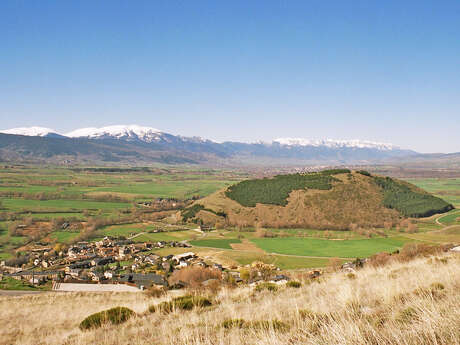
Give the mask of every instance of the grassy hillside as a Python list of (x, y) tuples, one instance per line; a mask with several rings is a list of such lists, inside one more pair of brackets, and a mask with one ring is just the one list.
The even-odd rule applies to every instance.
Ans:
[(397, 224), (402, 218), (413, 217), (425, 217), (451, 210), (452, 205), (406, 182), (372, 175), (364, 171), (354, 172), (343, 169), (304, 174), (280, 175), (270, 178), (247, 180), (238, 183), (196, 202), (191, 208), (185, 210), (182, 214), (184, 220), (200, 221), (206, 223), (223, 223), (239, 226), (252, 226), (259, 225), (273, 227), (307, 227), (321, 229), (338, 229), (345, 230), (354, 227), (380, 227)]
[[(178, 310), (168, 314), (159, 312), (147, 313), (148, 308), (172, 297), (153, 298), (141, 293), (47, 293), (13, 298), (0, 296), (0, 319), (4, 321), (0, 333), (0, 343), (15, 345), (36, 345), (38, 338), (41, 344), (54, 345), (60, 344), (75, 345), (95, 344), (106, 345), (143, 344), (176, 345), (244, 344), (263, 345), (305, 344), (310, 345), (353, 344), (460, 345), (460, 296), (457, 291), (460, 284), (460, 257), (452, 254), (429, 258), (424, 257), (408, 262), (397, 262), (381, 267), (368, 266), (352, 274), (340, 272), (327, 274), (315, 281), (297, 277), (302, 284), (300, 288), (279, 287), (276, 291), (266, 291), (258, 292), (248, 286), (222, 290), (208, 295), (214, 306), (187, 311)], [(123, 324), (117, 325), (108, 324), (98, 329), (82, 331), (78, 327), (81, 321), (91, 314), (119, 306), (128, 307), (138, 314)]]

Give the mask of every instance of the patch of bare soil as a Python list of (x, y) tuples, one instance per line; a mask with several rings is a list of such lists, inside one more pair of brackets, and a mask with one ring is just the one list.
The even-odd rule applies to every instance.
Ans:
[(246, 239), (242, 240), (242, 243), (231, 243), (230, 246), (235, 250), (251, 251), (251, 252), (263, 254), (265, 253), (263, 250), (258, 247), (253, 243)]

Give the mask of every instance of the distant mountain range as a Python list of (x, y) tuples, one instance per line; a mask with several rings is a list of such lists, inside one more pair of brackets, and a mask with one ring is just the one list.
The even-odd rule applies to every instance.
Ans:
[(247, 164), (270, 165), (319, 164), (370, 164), (395, 159), (413, 158), (422, 156), (415, 151), (403, 149), (391, 144), (357, 140), (313, 140), (297, 138), (281, 138), (268, 142), (245, 143), (239, 142), (226, 142), (220, 143), (198, 137), (184, 137), (163, 132), (154, 128), (135, 125), (119, 125), (99, 128), (82, 128), (63, 134), (48, 128), (38, 127), (17, 128), (0, 131), (0, 161), (71, 163), (114, 163), (119, 162), (133, 164), (160, 163), (171, 164), (193, 164), (226, 165)]

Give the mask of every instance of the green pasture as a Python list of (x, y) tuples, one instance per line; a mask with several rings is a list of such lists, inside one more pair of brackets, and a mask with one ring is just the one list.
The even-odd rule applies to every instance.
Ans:
[(69, 243), (77, 237), (78, 237), (79, 233), (80, 232), (60, 231), (54, 231), (50, 236), (53, 240), (59, 243)]
[(391, 237), (389, 238), (378, 238), (350, 240), (329, 240), (309, 238), (273, 238), (253, 239), (252, 242), (268, 253), (272, 253), (305, 256), (332, 257), (342, 257), (346, 258), (361, 257), (367, 257), (379, 252), (392, 252), (402, 247), (404, 243), (411, 240), (403, 237)]
[(189, 241), (192, 246), (203, 247), (220, 248), (225, 249), (232, 249), (231, 244), (234, 243), (240, 243), (242, 242), (238, 239), (203, 239), (199, 240)]
[(30, 214), (31, 217), (35, 219), (45, 220), (49, 220), (57, 218), (66, 218), (64, 219), (74, 218), (79, 220), (83, 220), (85, 219), (84, 215), (80, 212), (52, 212), (48, 213), (36, 213)]
[(50, 210), (51, 211), (66, 210), (67, 212), (89, 210), (112, 210), (128, 208), (132, 206), (130, 203), (104, 202), (85, 200), (32, 200), (17, 198), (19, 199), (8, 198), (0, 199), (4, 208), (8, 211), (14, 211), (18, 212), (22, 211), (41, 212)]
[(439, 222), (445, 225), (450, 225), (460, 223), (458, 220), (457, 222), (457, 218), (460, 218), (460, 210), (456, 209), (454, 209), (444, 216), (443, 216), (439, 218), (438, 219)]
[(421, 241), (439, 244), (444, 243), (450, 243), (460, 245), (460, 225), (458, 226), (450, 227), (445, 230), (430, 232), (411, 234), (406, 234), (405, 237)]
[(409, 182), (412, 183), (421, 188), (437, 196), (454, 205), (460, 206), (460, 178), (413, 178), (411, 179), (405, 179)]
[(137, 236), (133, 240), (137, 242), (144, 242), (149, 241), (153, 242), (160, 241), (181, 241), (186, 240), (192, 238), (198, 234), (195, 231), (185, 230), (183, 231), (168, 231), (153, 233), (147, 233)]

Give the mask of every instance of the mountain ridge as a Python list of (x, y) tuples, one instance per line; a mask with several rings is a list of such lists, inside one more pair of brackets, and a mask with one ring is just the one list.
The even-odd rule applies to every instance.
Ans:
[[(227, 141), (221, 143), (200, 137), (188, 137), (170, 134), (155, 128), (135, 125), (118, 125), (98, 128), (84, 128), (75, 130), (63, 135), (51, 129), (42, 127), (23, 127), (0, 131), (0, 160), (11, 161), (17, 159), (21, 161), (36, 161), (84, 163), (100, 163), (117, 162), (133, 164), (165, 163), (169, 162), (226, 166), (245, 165), (316, 165), (371, 164), (385, 162), (392, 159), (403, 159), (420, 156), (417, 152), (400, 148), (396, 145), (362, 140), (334, 140), (330, 139), (318, 140), (295, 138), (279, 138), (267, 143), (260, 142), (248, 143)], [(62, 147), (52, 139), (61, 140)]]
[[(82, 128), (74, 130), (65, 134), (61, 134), (54, 130), (43, 127), (23, 127), (1, 130), (0, 133), (8, 134), (32, 136), (45, 136), (49, 134), (55, 134), (63, 137), (76, 138), (105, 139), (109, 138), (127, 140), (138, 140), (148, 142), (161, 140), (162, 135), (174, 136), (186, 140), (191, 140), (217, 143), (217, 142), (197, 136), (193, 137), (187, 137), (168, 133), (152, 127), (141, 126), (137, 125), (113, 125), (98, 128), (94, 127)], [(389, 143), (384, 143), (372, 141), (355, 139), (347, 140), (323, 139), (317, 140), (302, 138), (278, 138), (266, 143), (260, 142), (242, 143), (240, 144), (255, 145), (264, 144), (269, 145), (278, 144), (284, 146), (297, 146), (301, 147), (310, 146), (319, 147), (317, 146), (336, 147), (376, 148), (375, 149), (387, 150), (400, 149), (400, 147)], [(232, 141), (225, 141), (220, 144), (232, 143)]]

